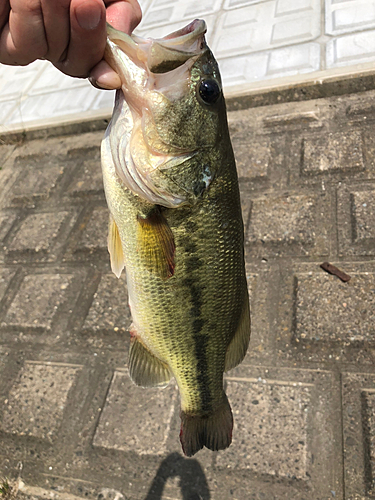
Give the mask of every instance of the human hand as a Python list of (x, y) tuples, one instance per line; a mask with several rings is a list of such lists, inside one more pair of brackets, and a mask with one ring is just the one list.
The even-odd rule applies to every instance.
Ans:
[(120, 84), (119, 76), (102, 60), (106, 41), (106, 20), (117, 29), (129, 33), (138, 25), (141, 19), (141, 11), (137, 0), (0, 0), (0, 63), (11, 65), (26, 65), (38, 59), (46, 59), (52, 62), (59, 70), (68, 75), (79, 77), (90, 77), (91, 82), (105, 88), (118, 88)]

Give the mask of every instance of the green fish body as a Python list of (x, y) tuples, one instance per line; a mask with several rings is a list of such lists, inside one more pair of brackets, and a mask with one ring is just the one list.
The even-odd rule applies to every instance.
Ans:
[(246, 353), (250, 336), (249, 302), (244, 265), (243, 228), (237, 175), (229, 134), (218, 66), (204, 39), (206, 29), (204, 21), (196, 20), (186, 27), (162, 39), (155, 40), (132, 37), (108, 27), (106, 60), (119, 73), (123, 88), (117, 92), (114, 114), (102, 144), (102, 163), (105, 191), (110, 213), (110, 222), (108, 243), (112, 268), (118, 277), (125, 267), (132, 319), (129, 373), (135, 384), (145, 387), (167, 385), (172, 377), (176, 378), (181, 398), (181, 444), (186, 455), (190, 457), (204, 446), (214, 450), (224, 449), (231, 444), (233, 422), (232, 413), (223, 388), (223, 373), (241, 362)]

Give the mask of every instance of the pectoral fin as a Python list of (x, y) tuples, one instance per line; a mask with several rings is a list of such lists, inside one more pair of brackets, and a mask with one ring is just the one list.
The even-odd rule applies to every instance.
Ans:
[(138, 251), (146, 267), (153, 273), (164, 279), (170, 278), (174, 273), (174, 269), (175, 265), (174, 260), (175, 246), (173, 234), (166, 220), (159, 209), (155, 209), (148, 217), (144, 218), (140, 216), (138, 218), (138, 231), (137, 235)]
[(132, 380), (136, 385), (144, 387), (155, 387), (153, 386), (163, 387), (167, 385), (171, 378), (171, 374), (166, 364), (161, 361), (155, 356), (139, 341), (137, 337), (132, 337), (131, 342), (129, 356), (129, 374)]
[(227, 371), (233, 368), (241, 363), (246, 354), (249, 343), (251, 327), (250, 322), (250, 309), (249, 300), (247, 294), (242, 311), (240, 321), (236, 332), (227, 349), (225, 360), (225, 366), (224, 370)]
[(121, 241), (118, 228), (116, 223), (110, 214), (109, 224), (108, 245), (108, 250), (110, 254), (111, 268), (116, 277), (120, 278), (123, 269), (125, 265), (124, 255)]

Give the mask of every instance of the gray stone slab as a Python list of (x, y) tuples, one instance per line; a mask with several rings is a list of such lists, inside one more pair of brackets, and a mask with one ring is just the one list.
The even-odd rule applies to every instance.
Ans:
[(370, 256), (375, 254), (375, 225), (373, 216), (375, 209), (373, 199), (375, 187), (372, 182), (367, 184), (356, 184), (355, 186), (345, 185), (339, 186), (337, 192), (337, 207), (338, 229), (339, 255), (366, 255)]
[(349, 131), (343, 132), (316, 135), (315, 137), (311, 137), (303, 139), (302, 152), (302, 173), (305, 175), (311, 175), (325, 172), (346, 171), (360, 171), (365, 169), (362, 147), (362, 138), (360, 130), (347, 130)]
[(323, 255), (329, 252), (327, 219), (323, 216), (329, 213), (329, 198), (324, 194), (317, 195), (309, 194), (291, 194), (280, 196), (270, 194), (259, 197), (252, 200), (249, 226), (246, 237), (246, 241), (249, 246), (249, 253), (261, 256), (287, 254), (313, 255), (318, 254)]
[(8, 287), (11, 281), (15, 274), (14, 270), (4, 268), (0, 268), (0, 302), (4, 297)]
[(82, 328), (95, 331), (100, 330), (107, 330), (124, 332), (128, 330), (131, 322), (130, 311), (128, 304), (128, 299), (126, 281), (124, 275), (119, 279), (112, 273), (108, 275), (103, 275), (93, 299), (92, 304)]
[(9, 232), (10, 229), (12, 225), (16, 219), (16, 214), (12, 213), (2, 212), (4, 213), (0, 213), (0, 242), (2, 242)]
[(117, 370), (114, 374), (106, 400), (93, 441), (94, 446), (140, 454), (150, 454), (157, 455), (166, 453), (166, 444), (169, 432), (171, 420), (174, 412), (177, 395), (176, 386), (172, 383), (165, 389), (152, 388), (146, 389), (135, 386), (131, 381), (127, 372)]
[(64, 300), (64, 296), (73, 279), (73, 275), (59, 274), (41, 274), (37, 275), (29, 275), (25, 277), (13, 301), (10, 306), (1, 326), (10, 326), (24, 328), (33, 328), (38, 327), (50, 330), (53, 322), (54, 316)]
[(68, 193), (72, 196), (85, 196), (95, 194), (104, 194), (102, 175), (101, 167), (99, 158), (94, 158), (89, 160), (85, 160), (77, 175), (68, 189)]
[(375, 409), (374, 405), (375, 383), (375, 374), (359, 373), (348, 373), (343, 373), (342, 382), (343, 413), (344, 466), (346, 498), (353, 500), (373, 498), (375, 485), (375, 470), (374, 466), (375, 448)]
[(320, 342), (338, 342), (344, 344), (354, 344), (360, 342), (373, 342), (375, 330), (375, 273), (351, 274), (350, 282), (344, 283), (334, 276), (320, 273), (295, 275), (296, 311), (295, 337), (301, 341), (305, 339)]
[(9, 244), (8, 249), (10, 253), (18, 252), (47, 253), (51, 250), (59, 234), (61, 227), (69, 215), (67, 211), (43, 213), (32, 214), (26, 217), (14, 237)]
[[(219, 452), (215, 464), (221, 470), (247, 471), (248, 491), (262, 491), (250, 478), (260, 477), (278, 478), (280, 482), (289, 481), (293, 484), (296, 491), (300, 490), (300, 494), (289, 498), (304, 498), (304, 488), (310, 491), (311, 498), (330, 498), (330, 491), (335, 491), (338, 498), (341, 498), (340, 476), (340, 464), (336, 462), (334, 473), (330, 462), (337, 459), (336, 439), (339, 433), (331, 416), (332, 407), (339, 401), (339, 386), (330, 372), (323, 372), (268, 369), (242, 366), (235, 369), (227, 377), (227, 393), (233, 409), (234, 420), (233, 443), (227, 450)], [(264, 498), (278, 498), (279, 487), (276, 482), (273, 487), (268, 489), (268, 496)], [(279, 498), (284, 498), (282, 493)]]
[(2, 418), (0, 424), (1, 430), (6, 433), (31, 436), (43, 439), (51, 439), (56, 433), (61, 423), (65, 407), (67, 403), (69, 392), (75, 382), (77, 375), (82, 367), (78, 366), (33, 362), (28, 361), (24, 366), (10, 391), (9, 396), (4, 403)]
[(332, 263), (353, 277), (348, 283), (342, 283), (336, 276), (330, 275), (321, 270), (318, 263), (292, 266), (282, 271), (279, 287), (279, 305), (277, 314), (274, 320), (277, 327), (276, 346), (279, 356), (287, 360), (330, 363), (338, 361), (366, 366), (373, 363), (373, 339), (374, 319), (373, 315), (374, 285), (374, 271), (373, 266), (331, 261)]
[(106, 250), (107, 246), (108, 227), (109, 215), (108, 209), (105, 207), (97, 207), (92, 212), (83, 230), (76, 247), (76, 251), (90, 253)]
[[(42, 199), (48, 199), (58, 182), (61, 178), (64, 171), (63, 166), (59, 165), (57, 160), (54, 161), (54, 165), (48, 167), (42, 168), (38, 166), (39, 162), (34, 157), (29, 162), (25, 159), (25, 165), (21, 165), (20, 173), (9, 195), (13, 204), (30, 203)], [(30, 166), (30, 163), (36, 165)]]

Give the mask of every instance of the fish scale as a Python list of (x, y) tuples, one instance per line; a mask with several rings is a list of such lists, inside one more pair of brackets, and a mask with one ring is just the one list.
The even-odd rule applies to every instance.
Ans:
[[(213, 450), (224, 449), (231, 444), (233, 421), (231, 410), (223, 388), (223, 373), (241, 362), (246, 352), (250, 334), (249, 303), (244, 264), (244, 241), (237, 173), (227, 125), (225, 106), (217, 64), (204, 41), (205, 23), (197, 20), (181, 31), (156, 41), (133, 38), (110, 28), (106, 59), (123, 79), (123, 87), (119, 92), (113, 118), (102, 144), (102, 163), (104, 184), (110, 215), (109, 248), (113, 270), (118, 276), (125, 267), (133, 323), (129, 363), (129, 372), (133, 381), (140, 386), (165, 386), (173, 376), (176, 380), (181, 397), (181, 423), (180, 440), (185, 454), (191, 456), (204, 446)], [(155, 60), (155, 54), (172, 57), (174, 69), (165, 75), (154, 75), (149, 67), (170, 68), (167, 60)], [(212, 89), (206, 100), (212, 100), (212, 92), (221, 92), (214, 96), (215, 102), (205, 102), (201, 95), (206, 88)]]

